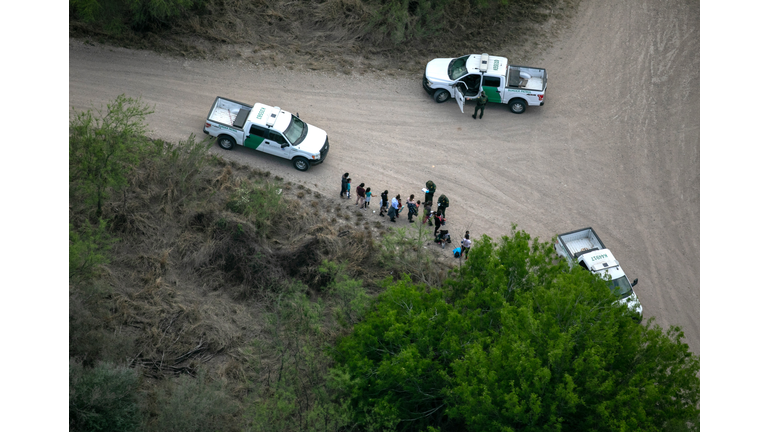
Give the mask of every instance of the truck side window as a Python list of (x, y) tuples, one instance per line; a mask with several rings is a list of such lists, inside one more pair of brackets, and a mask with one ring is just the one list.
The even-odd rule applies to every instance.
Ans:
[(252, 125), (250, 129), (250, 134), (265, 138), (267, 137), (267, 130), (263, 128), (253, 125)]
[(287, 143), (286, 139), (280, 134), (274, 131), (270, 130), (267, 139), (282, 145)]
[(498, 77), (493, 77), (485, 76), (483, 80), (483, 86), (493, 87), (496, 88), (500, 87), (500, 78)]

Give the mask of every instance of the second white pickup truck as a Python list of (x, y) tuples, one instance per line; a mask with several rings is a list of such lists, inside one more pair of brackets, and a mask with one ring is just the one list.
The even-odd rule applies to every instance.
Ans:
[(431, 60), (426, 66), (422, 81), (424, 90), (439, 103), (455, 98), (463, 113), (465, 101), (477, 98), (480, 92), (484, 90), (489, 102), (507, 104), (514, 114), (523, 114), (528, 106), (543, 106), (547, 85), (547, 71), (542, 68), (510, 65), (507, 58), (485, 54), (474, 54), (455, 58), (439, 58)]
[(634, 313), (637, 320), (642, 321), (643, 309), (633, 288), (639, 280), (634, 280), (631, 284), (618, 262), (602, 242), (594, 230), (590, 227), (558, 235), (555, 244), (556, 252), (565, 258), (571, 266), (577, 264), (594, 274), (608, 278), (608, 285), (612, 292), (619, 298), (618, 302), (625, 305)]
[(252, 106), (217, 96), (208, 115), (204, 128), (204, 133), (216, 137), (219, 145), (226, 150), (230, 150), (237, 144), (283, 158), (291, 160), (295, 168), (305, 172), (310, 166), (323, 162), (329, 150), (328, 134), (323, 130), (302, 121), (299, 117), (275, 107), (257, 103)]

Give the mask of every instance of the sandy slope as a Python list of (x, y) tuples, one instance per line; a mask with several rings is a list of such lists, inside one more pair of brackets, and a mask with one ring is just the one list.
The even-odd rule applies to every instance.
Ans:
[(681, 325), (694, 352), (700, 352), (699, 206), (699, 5), (692, 1), (583, 1), (572, 24), (559, 41), (531, 65), (548, 68), (549, 82), (546, 105), (516, 117), (504, 106), (489, 106), (481, 122), (461, 113), (454, 102), (436, 105), (422, 89), (419, 74), (395, 79), (372, 76), (345, 76), (257, 68), (243, 62), (187, 61), (144, 52), (88, 46), (70, 40), (70, 105), (78, 109), (106, 103), (122, 92), (156, 105), (156, 113), (150, 117), (151, 136), (180, 141), (193, 133), (200, 135), (204, 119), (215, 96), (220, 95), (247, 102), (257, 101), (281, 106), (329, 132), (331, 148), (327, 162), (302, 174), (287, 161), (239, 147), (230, 153), (216, 148), (217, 153), (270, 171), (293, 181), (301, 181), (333, 196), (342, 172), (350, 172), (354, 183), (365, 182), (377, 194), (385, 188), (393, 195), (417, 193), (429, 178), (452, 200), (447, 213), (455, 236), (469, 227), (476, 238), (483, 232), (495, 237), (508, 233), (510, 223), (546, 240), (559, 233), (591, 225), (622, 263), (630, 278), (641, 279), (636, 289), (648, 317), (654, 316), (661, 325)]

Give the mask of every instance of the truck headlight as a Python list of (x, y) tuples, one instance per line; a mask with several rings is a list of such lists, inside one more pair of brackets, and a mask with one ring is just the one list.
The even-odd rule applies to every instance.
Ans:
[(427, 80), (426, 81), (427, 86), (431, 88), (433, 84), (432, 85), (431, 81)]

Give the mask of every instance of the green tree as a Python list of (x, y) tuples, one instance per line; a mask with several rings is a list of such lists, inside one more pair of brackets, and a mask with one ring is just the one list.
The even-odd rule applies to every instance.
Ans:
[(422, 430), (430, 426), (476, 430), (523, 431), (556, 430), (626, 430), (659, 431), (676, 428), (698, 429), (699, 361), (682, 341), (683, 333), (677, 326), (664, 330), (650, 321), (644, 325), (636, 324), (625, 307), (618, 305), (604, 281), (578, 267), (571, 269), (557, 258), (551, 243), (532, 241), (527, 233), (513, 230), (512, 237), (503, 237), (498, 246), (485, 236), (474, 244), (469, 261), (446, 282), (444, 290), (430, 289), (407, 280), (391, 283), (362, 322), (358, 323), (350, 336), (342, 340), (334, 354), (339, 374), (349, 374), (348, 389), (357, 421), (377, 429)]
[(139, 100), (120, 95), (113, 102), (108, 104), (106, 114), (99, 111), (95, 115), (92, 110), (76, 113), (70, 122), (69, 152), (70, 174), (70, 198), (82, 196), (85, 202), (96, 207), (96, 218), (101, 216), (103, 203), (111, 190), (122, 188), (127, 184), (127, 173), (138, 161), (142, 150), (147, 148), (148, 142), (144, 136), (146, 130), (145, 117), (153, 112), (151, 108)]

